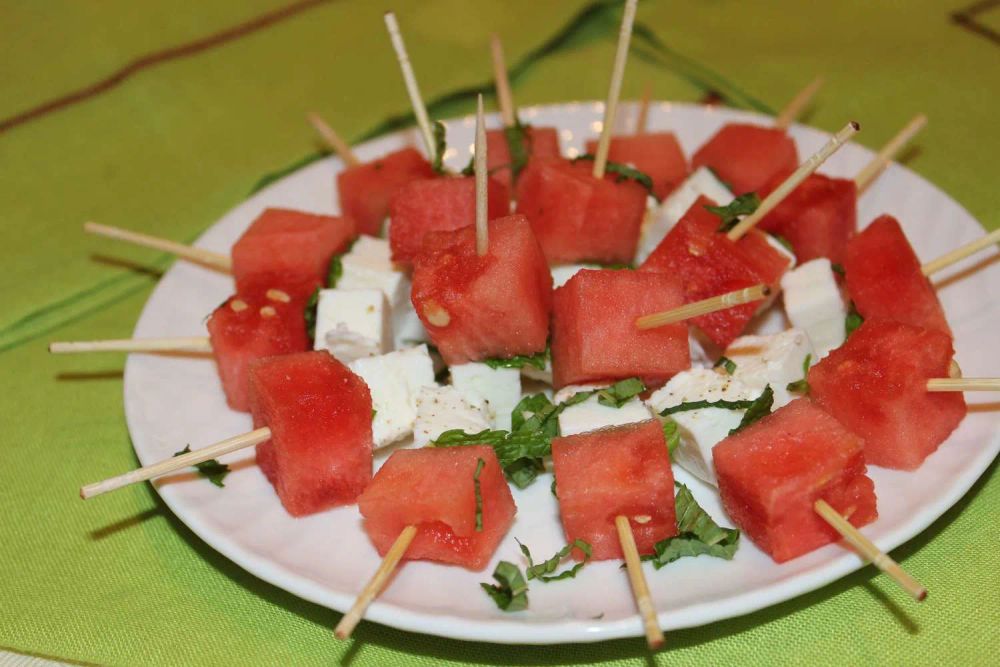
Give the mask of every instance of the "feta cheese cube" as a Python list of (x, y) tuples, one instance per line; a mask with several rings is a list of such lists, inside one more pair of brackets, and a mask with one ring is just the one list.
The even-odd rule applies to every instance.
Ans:
[(729, 204), (733, 198), (731, 191), (705, 166), (696, 170), (664, 200), (662, 204), (655, 208), (652, 215), (643, 227), (637, 251), (636, 264), (644, 262), (673, 226), (677, 223), (700, 196), (707, 196), (719, 205)]
[(847, 308), (833, 272), (830, 260), (826, 258), (816, 258), (785, 274), (781, 282), (786, 313), (793, 326), (804, 331), (808, 336), (815, 351), (812, 363), (816, 363), (831, 351), (844, 343), (846, 337), (845, 326)]
[(416, 401), (416, 417), (414, 425), (414, 444), (419, 447), (425, 446), (446, 431), (454, 429), (459, 429), (467, 433), (476, 433), (490, 429), (490, 420), (485, 402), (477, 395), (465, 395), (452, 386), (424, 387), (420, 389)]
[(383, 354), (391, 350), (393, 342), (390, 313), (383, 291), (376, 289), (348, 289), (336, 288), (320, 290), (318, 299), (315, 331), (314, 350), (328, 349), (335, 358), (345, 363), (364, 357)]
[(433, 365), (426, 344), (392, 352), (379, 356), (360, 358), (349, 363), (349, 367), (367, 383), (371, 393), (375, 413), (372, 424), (375, 447), (380, 448), (396, 442), (412, 433), (417, 414), (417, 397), (422, 387), (436, 387)]
[(567, 282), (579, 271), (583, 269), (597, 269), (602, 268), (597, 264), (568, 264), (564, 265), (551, 266), (550, 270), (553, 280), (553, 289), (558, 288), (563, 286)]
[(793, 328), (777, 334), (760, 336), (743, 336), (732, 342), (723, 354), (737, 365), (733, 377), (755, 390), (757, 395), (769, 384), (774, 392), (773, 409), (778, 409), (797, 397), (787, 390), (787, 384), (803, 379), (803, 365), (807, 355), (815, 355), (809, 339), (805, 332)]
[[(568, 436), (608, 427), (617, 426), (644, 421), (652, 418), (650, 411), (644, 403), (637, 397), (630, 399), (619, 408), (607, 406), (600, 403), (596, 394), (583, 401), (568, 407), (559, 414), (558, 418), (561, 435)], [(579, 392), (601, 389), (610, 385), (603, 384), (599, 385), (572, 385), (565, 387), (557, 392), (554, 399), (555, 404), (561, 404)]]
[(409, 301), (410, 284), (405, 272), (399, 269), (392, 263), (389, 241), (362, 234), (355, 242), (350, 251), (341, 257), (343, 272), (337, 283), (336, 288), (351, 289), (375, 288), (383, 291), (389, 304), (393, 309)]
[[(712, 459), (712, 448), (738, 426), (746, 410), (734, 410), (713, 407), (674, 413), (669, 417), (677, 423), (680, 443), (674, 454), (674, 460), (691, 474), (708, 483), (717, 486), (717, 480)], [(686, 402), (725, 400), (729, 401), (752, 400), (760, 396), (760, 391), (751, 388), (730, 375), (715, 370), (698, 368), (679, 373), (660, 389), (653, 393), (647, 401), (647, 405), (657, 414), (669, 407), (674, 407)]]
[(450, 366), (451, 384), (464, 395), (475, 394), (484, 400), (493, 419), (494, 428), (510, 431), (511, 425), (511, 412), (521, 399), (521, 370), (516, 368), (492, 368), (484, 363), (473, 362)]

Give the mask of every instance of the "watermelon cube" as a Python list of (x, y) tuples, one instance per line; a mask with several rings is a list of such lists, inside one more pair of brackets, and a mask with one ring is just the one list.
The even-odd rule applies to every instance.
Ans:
[(771, 179), (787, 177), (798, 167), (798, 155), (794, 141), (783, 130), (748, 124), (726, 124), (692, 156), (691, 165), (693, 170), (703, 166), (711, 168), (721, 180), (729, 184), (735, 195), (760, 191)]
[(554, 293), (552, 349), (553, 384), (557, 389), (568, 385), (639, 377), (649, 386), (661, 385), (676, 373), (691, 367), (687, 324), (681, 323), (645, 330), (637, 329), (635, 322), (638, 317), (674, 308), (683, 304), (683, 291), (677, 278), (668, 274), (625, 270), (597, 270), (583, 269)]
[[(842, 179), (813, 174), (808, 177), (770, 213), (759, 224), (760, 229), (778, 234), (790, 242), (800, 264), (823, 256), (841, 265), (845, 262), (848, 241), (855, 232), (857, 224), (857, 190), (853, 179)], [(761, 196), (766, 196), (785, 179), (782, 175), (766, 185)]]
[[(593, 560), (623, 559), (615, 523), (616, 516), (624, 514), (628, 519), (640, 554), (652, 554), (656, 543), (677, 534), (673, 477), (668, 450), (660, 423), (653, 420), (552, 439), (552, 453), (561, 521), (568, 542), (581, 539), (591, 544)], [(577, 549), (573, 556), (582, 557)]]
[(288, 209), (268, 208), (258, 217), (232, 247), (232, 269), (238, 292), (254, 287), (255, 275), (284, 276), (286, 290), (296, 285), (309, 285), (305, 296), (319, 285), (325, 284), (330, 262), (333, 256), (346, 250), (349, 243), (356, 235), (354, 222), (347, 218), (312, 214)]
[(544, 257), (527, 219), (518, 214), (490, 221), (488, 251), (483, 257), (477, 256), (475, 226), (448, 232), (432, 232), (425, 237), (424, 251), (415, 256), (411, 295), (412, 303), (431, 339), (449, 366), (487, 358), (534, 354), (546, 350), (552, 299), (552, 279)]
[[(487, 166), (490, 176), (501, 182), (513, 196), (511, 162), (509, 144), (503, 129), (488, 130), (486, 134), (487, 148)], [(551, 127), (540, 127), (525, 125), (524, 130), (527, 141), (527, 155), (529, 159), (546, 159), (559, 158), (561, 154), (557, 128)]]
[(808, 380), (813, 400), (847, 427), (865, 440), (865, 457), (868, 463), (890, 468), (909, 470), (917, 468), (955, 429), (966, 414), (966, 405), (961, 392), (933, 393), (926, 390), (927, 379), (948, 377), (953, 351), (951, 338), (941, 332), (919, 328), (893, 321), (872, 319), (864, 322), (845, 342), (809, 371)]
[(592, 161), (533, 160), (522, 173), (519, 182), (518, 212), (528, 217), (549, 263), (595, 262), (600, 263), (630, 263), (635, 255), (641, 225), (645, 214), (647, 191), (642, 185), (630, 180), (618, 181), (617, 175), (609, 173), (602, 179), (596, 179), (591, 175)]
[(873, 483), (866, 473), (863, 441), (847, 430), (835, 419), (803, 397), (794, 401), (716, 445), (713, 454), (723, 506), (733, 521), (764, 551), (779, 564), (840, 539), (840, 535), (815, 512), (814, 503), (821, 498), (855, 526), (863, 526), (877, 519), (876, 500)]
[[(405, 526), (417, 526), (417, 533), (403, 556), (409, 560), (428, 560), (458, 565), (473, 570), (481, 570), (487, 565), (500, 542), (511, 526), (516, 512), (516, 506), (493, 449), (484, 445), (448, 448), (426, 448), (393, 452), (357, 501), (364, 520), (364, 528), (380, 554), (385, 555)], [(481, 526), (477, 529), (477, 510), (476, 491), (478, 479)]]
[(389, 202), (398, 189), (412, 181), (434, 178), (435, 174), (429, 162), (414, 148), (408, 147), (390, 153), (376, 160), (346, 168), (337, 175), (337, 186), (341, 210), (345, 216), (354, 220), (359, 233), (380, 236), (383, 223), (389, 213)]
[[(393, 262), (409, 264), (421, 250), (425, 234), (432, 231), (451, 231), (475, 223), (475, 178), (471, 177), (438, 178), (413, 181), (401, 187), (391, 199), (389, 237)], [(497, 179), (489, 178), (488, 183), (488, 219), (505, 216), (509, 211), (509, 195), (507, 190)]]
[(883, 214), (850, 241), (844, 264), (847, 290), (859, 313), (866, 318), (885, 318), (952, 335), (941, 305), (933, 287), (921, 270), (921, 264), (896, 219)]
[[(653, 182), (653, 194), (661, 200), (668, 196), (687, 176), (689, 172), (687, 160), (674, 134), (670, 132), (657, 132), (634, 135), (623, 135), (612, 137), (608, 155), (610, 161), (631, 165), (649, 176)], [(586, 144), (586, 151), (591, 154), (596, 153), (598, 140), (589, 140)]]
[(213, 311), (207, 322), (212, 349), (228, 405), (235, 410), (250, 411), (248, 372), (252, 362), (268, 357), (291, 354), (308, 350), (311, 346), (307, 336), (304, 318), (305, 300), (299, 297), (293, 297), (278, 287), (252, 289), (233, 296)]
[[(705, 208), (716, 204), (706, 197), (700, 197), (640, 267), (641, 271), (667, 273), (678, 277), (683, 286), (685, 304), (759, 284), (778, 285), (781, 277), (790, 266), (791, 260), (772, 246), (762, 232), (752, 230), (735, 243), (726, 234), (719, 232), (720, 218)], [(712, 341), (723, 349), (739, 336), (760, 305), (759, 301), (692, 318), (691, 322), (698, 326)]]
[(250, 404), (254, 428), (269, 426), (272, 438), (256, 446), (257, 464), (274, 487), (285, 509), (293, 516), (304, 516), (335, 506), (353, 503), (372, 478), (372, 398), (365, 382), (324, 350), (270, 358), (255, 362), (250, 369)]

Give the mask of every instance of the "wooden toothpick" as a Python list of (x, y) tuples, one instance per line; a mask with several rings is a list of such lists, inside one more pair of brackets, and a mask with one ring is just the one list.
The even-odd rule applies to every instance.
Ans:
[(928, 277), (935, 273), (956, 263), (969, 256), (994, 245), (1000, 241), (1000, 229), (997, 229), (981, 238), (959, 247), (921, 266), (923, 274)]
[(634, 134), (639, 135), (646, 133), (648, 124), (648, 117), (652, 93), (652, 85), (648, 80), (644, 85), (638, 104)]
[(860, 125), (852, 120), (837, 133), (820, 149), (800, 165), (798, 169), (794, 172), (762, 201), (757, 210), (743, 219), (728, 232), (728, 237), (732, 240), (737, 241), (751, 229), (810, 175), (816, 171), (828, 158), (836, 152), (853, 136), (860, 130)]
[(856, 176), (854, 180), (859, 195), (865, 191), (891, 162), (895, 159), (899, 152), (910, 140), (926, 126), (927, 116), (921, 113), (916, 116), (889, 141), (879, 152)]
[(131, 243), (137, 245), (174, 254), (184, 259), (205, 265), (222, 271), (231, 272), (232, 264), (230, 257), (223, 254), (210, 251), (137, 232), (91, 222), (85, 222), (83, 226), (84, 230), (89, 233)]
[(865, 558), (896, 581), (903, 589), (918, 601), (923, 601), (927, 596), (927, 590), (907, 573), (901, 566), (864, 536), (861, 532), (824, 500), (820, 499), (814, 502), (814, 510)]
[(977, 391), (1000, 391), (1000, 378), (935, 378), (927, 381), (927, 392), (954, 392)]
[(212, 352), (212, 347), (209, 338), (204, 336), (186, 337), (100, 340), (94, 341), (53, 342), (48, 345), (49, 352), (58, 354), (71, 353), (106, 352)]
[(502, 43), (498, 35), (494, 33), (491, 37), (491, 54), (497, 99), (500, 109), (502, 121), (505, 127), (514, 127), (517, 123), (508, 74), (506, 67)]
[(823, 77), (817, 77), (798, 93), (779, 113), (775, 122), (775, 127), (781, 129), (787, 129), (802, 113), (822, 86), (824, 81)]
[(417, 82), (394, 12), (387, 12), (384, 16), (384, 21), (387, 29), (400, 66), (413, 111), (424, 142), (427, 153), (432, 162), (438, 158), (428, 115)]
[(478, 94), (477, 109), (474, 162), (475, 176), (476, 205), (476, 249), (478, 257), (484, 256), (488, 249), (488, 219), (487, 154), (485, 120), (484, 115), (482, 94)]
[(335, 635), (339, 640), (348, 638), (362, 618), (369, 605), (381, 592), (416, 535), (418, 527), (411, 525), (404, 528), (389, 549), (375, 573), (359, 594), (351, 608), (342, 618), (334, 630)]
[(650, 329), (676, 323), (702, 315), (763, 299), (770, 295), (771, 288), (763, 283), (752, 287), (745, 288), (680, 306), (671, 310), (639, 317), (635, 323), (637, 328), (641, 330)]
[(595, 156), (592, 174), (594, 178), (603, 178), (605, 171), (610, 144), (624, 72), (636, 10), (637, 0), (626, 0), (623, 17), (618, 39), (617, 47), (609, 90), (604, 112), (602, 129)]
[(354, 153), (349, 144), (315, 112), (308, 112), (307, 119), (317, 132), (331, 149), (335, 152), (348, 167), (353, 167), (359, 165), (360, 161)]
[(269, 427), (262, 427), (208, 446), (149, 465), (118, 476), (84, 486), (80, 490), (80, 498), (87, 499), (135, 483), (144, 481), (176, 471), (268, 440), (272, 436)]
[(654, 650), (661, 648), (666, 640), (658, 623), (655, 609), (642, 568), (634, 537), (627, 517), (618, 514), (615, 518), (615, 523), (624, 557), (631, 587), (636, 604), (642, 619), (648, 646)]

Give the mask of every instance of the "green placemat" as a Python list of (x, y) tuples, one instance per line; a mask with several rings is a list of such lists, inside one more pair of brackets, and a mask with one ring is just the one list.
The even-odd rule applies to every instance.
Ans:
[[(925, 605), (914, 605), (870, 567), (822, 590), (742, 618), (669, 634), (668, 650), (650, 660), (640, 639), (576, 646), (502, 647), (421, 636), (363, 623), (352, 642), (336, 643), (329, 631), (339, 616), (251, 578), (198, 540), (163, 507), (149, 487), (133, 487), (85, 505), (75, 495), (80, 484), (135, 465), (121, 411), (120, 357), (50, 357), (43, 340), (117, 337), (129, 333), (166, 257), (81, 236), (78, 225), (87, 217), (182, 239), (192, 238), (245, 196), (260, 179), (308, 157), (316, 148), (302, 113), (318, 109), (348, 137), (362, 137), (406, 118), (406, 101), (381, 24), (383, 6), (361, 1), (282, 3), (221, 1), (182, 10), (162, 0), (135, 4), (119, 0), (94, 5), (67, 2), (23, 3), (5, 7), (5, 56), (0, 63), (0, 127), (22, 112), (101, 80), (131, 61), (140, 63), (122, 82), (75, 103), (0, 130), (0, 210), (6, 244), (0, 334), (0, 508), (0, 648), (61, 659), (106, 664), (587, 664), (791, 663), (980, 664), (991, 662), (1000, 613), (993, 520), (1000, 508), (1000, 487), (993, 467), (964, 499), (924, 533), (894, 553), (933, 592)], [(918, 110), (932, 118), (908, 164), (952, 194), (990, 228), (1000, 225), (995, 110), (1000, 82), (1000, 6), (989, 2), (958, 15), (963, 2), (842, 2), (831, 5), (689, 0), (643, 3), (624, 93), (632, 97), (648, 79), (661, 99), (699, 100), (712, 93), (734, 106), (776, 108), (819, 72), (828, 80), (807, 122), (833, 130), (849, 117), (862, 121), (861, 143), (876, 147)], [(488, 81), (487, 35), (501, 32), (510, 62), (520, 64), (513, 82), (519, 104), (603, 98), (620, 8), (599, 3), (463, 2), (395, 3), (424, 92), (439, 116), (469, 112), (469, 92)]]

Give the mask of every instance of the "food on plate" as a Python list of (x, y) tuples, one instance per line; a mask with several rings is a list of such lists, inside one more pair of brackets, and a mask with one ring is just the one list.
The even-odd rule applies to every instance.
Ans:
[(817, 358), (807, 334), (799, 329), (789, 329), (777, 334), (745, 336), (738, 337), (726, 349), (723, 356), (733, 364), (732, 376), (744, 384), (759, 392), (769, 385), (774, 393), (774, 407), (778, 408), (790, 402), (797, 396), (788, 386), (804, 379), (812, 360)]
[[(504, 185), (512, 196), (516, 197), (520, 187), (515, 182), (526, 166), (534, 160), (558, 159), (561, 155), (558, 132), (557, 128), (528, 125), (519, 123), (514, 126), (486, 131), (487, 150), (487, 166), (490, 176)], [(512, 143), (515, 149), (511, 151)]]
[(798, 164), (798, 154), (795, 143), (784, 129), (741, 123), (731, 123), (725, 125), (693, 154), (691, 160), (692, 170), (705, 166), (712, 169), (721, 181), (727, 184), (735, 195), (761, 191), (764, 185), (775, 179), (782, 180), (794, 171)]
[(354, 220), (360, 234), (380, 236), (384, 222), (389, 213), (391, 199), (401, 187), (413, 181), (431, 179), (436, 175), (429, 162), (413, 147), (406, 147), (389, 153), (372, 161), (346, 167), (337, 174), (336, 182), (340, 207), (344, 215)]
[[(815, 172), (809, 176), (760, 221), (760, 229), (780, 236), (788, 241), (800, 263), (823, 257), (841, 265), (845, 260), (848, 241), (855, 233), (857, 225), (857, 188), (854, 180), (829, 177)], [(763, 197), (779, 186), (785, 177), (779, 174), (760, 189), (759, 194)]]
[(377, 288), (345, 289), (347, 288), (319, 289), (316, 296), (316, 308), (313, 349), (326, 350), (343, 363), (349, 363), (357, 359), (384, 354), (392, 350), (393, 344), (392, 314), (383, 291)]
[(781, 281), (784, 308), (791, 325), (805, 332), (809, 338), (814, 354), (811, 360), (814, 364), (844, 343), (846, 336), (845, 322), (849, 311), (829, 258), (820, 257), (803, 263), (786, 273)]
[[(668, 196), (687, 176), (689, 171), (687, 160), (675, 135), (671, 132), (645, 132), (640, 134), (618, 135), (611, 138), (608, 154), (608, 161), (631, 166), (645, 174), (652, 180), (652, 195), (660, 200)], [(587, 154), (596, 154), (598, 140), (587, 140), (586, 149)]]

